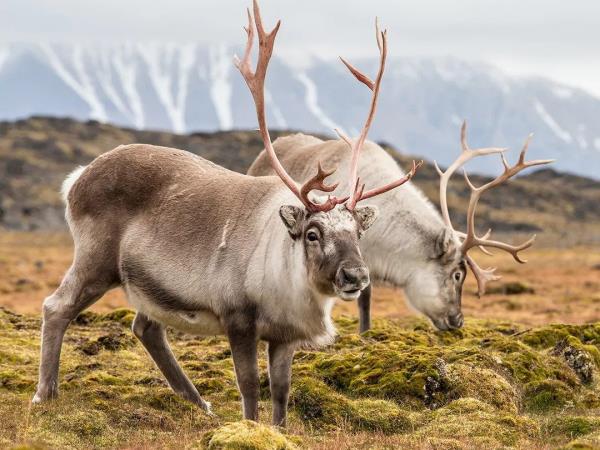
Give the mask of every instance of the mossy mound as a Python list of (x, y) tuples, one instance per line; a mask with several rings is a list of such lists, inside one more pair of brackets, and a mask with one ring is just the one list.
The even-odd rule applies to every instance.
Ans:
[[(195, 406), (175, 395), (129, 328), (134, 313), (124, 309), (111, 314), (84, 313), (73, 323), (65, 337), (61, 362), (60, 399), (40, 405), (28, 404), (35, 390), (39, 358), (39, 318), (0, 311), (0, 448), (27, 445), (48, 448), (176, 448), (183, 442), (220, 448), (311, 448), (356, 447), (407, 448), (460, 448), (547, 447), (592, 448), (600, 437), (600, 386), (597, 379), (600, 365), (600, 325), (552, 325), (530, 329), (508, 322), (469, 320), (463, 329), (444, 333), (433, 330), (423, 319), (375, 320), (373, 331), (356, 335), (356, 319), (342, 318), (336, 321), (341, 335), (331, 347), (322, 350), (297, 352), (294, 363), (289, 410), (291, 437), (267, 426), (243, 422), (229, 346), (224, 338), (199, 338), (169, 331), (174, 353), (202, 395), (212, 403), (216, 418), (207, 416)], [(265, 345), (261, 345), (261, 424), (270, 420), (270, 401), (266, 371)], [(266, 442), (284, 447), (260, 447)]]
[(271, 427), (246, 420), (237, 422), (229, 423), (214, 430), (206, 433), (202, 440), (202, 446), (209, 450), (293, 450), (299, 448), (278, 431)]
[(513, 446), (521, 441), (525, 441), (536, 438), (539, 434), (539, 427), (536, 422), (525, 417), (521, 417), (499, 411), (490, 405), (475, 399), (467, 398), (461, 398), (436, 411), (432, 415), (432, 420), (416, 431), (417, 436), (435, 436), (439, 438), (444, 438), (461, 440), (468, 439), (479, 444), (483, 448), (498, 448), (502, 446)]
[(327, 428), (331, 429), (343, 426), (348, 426), (355, 431), (378, 431), (384, 433), (401, 433), (412, 429), (415, 415), (402, 409), (394, 403), (386, 400), (366, 399), (350, 399), (334, 391), (323, 382), (312, 378), (304, 377), (294, 382), (290, 402), (297, 413), (302, 419), (317, 428)]

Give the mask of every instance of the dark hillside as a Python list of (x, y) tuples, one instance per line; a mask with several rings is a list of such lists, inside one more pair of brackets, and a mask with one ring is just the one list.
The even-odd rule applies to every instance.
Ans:
[[(233, 170), (244, 173), (262, 148), (262, 141), (256, 131), (237, 131), (180, 135), (164, 132), (155, 132), (126, 129), (91, 121), (83, 123), (68, 119), (34, 117), (26, 120), (0, 123), (0, 225), (8, 229), (29, 230), (64, 230), (63, 208), (58, 191), (65, 176), (78, 165), (84, 165), (100, 154), (121, 144), (139, 142), (185, 149)], [(482, 200), (478, 217), (478, 224), (482, 230), (491, 226), (499, 233), (520, 233), (541, 232), (541, 242), (564, 245), (600, 243), (600, 183), (591, 179), (544, 169), (524, 176), (497, 190), (486, 195)], [(450, 188), (449, 201), (457, 226), (464, 226), (464, 215), (469, 193), (461, 177), (456, 177)], [(436, 203), (438, 176), (429, 162), (421, 170), (414, 181)], [(408, 155), (398, 155), (391, 147), (385, 146), (405, 168), (411, 159)], [(489, 178), (473, 175), (472, 180), (476, 185), (484, 182)], [(274, 139), (289, 132), (273, 132)]]

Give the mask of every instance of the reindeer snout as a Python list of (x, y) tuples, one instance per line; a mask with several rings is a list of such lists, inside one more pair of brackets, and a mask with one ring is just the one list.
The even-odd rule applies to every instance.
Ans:
[(464, 319), (463, 314), (460, 312), (454, 315), (450, 315), (448, 318), (448, 325), (449, 323), (451, 329), (457, 329), (462, 327), (464, 323)]
[(341, 266), (339, 269), (336, 276), (336, 284), (341, 291), (351, 293), (361, 290), (368, 286), (370, 282), (368, 269), (364, 266), (350, 267)]

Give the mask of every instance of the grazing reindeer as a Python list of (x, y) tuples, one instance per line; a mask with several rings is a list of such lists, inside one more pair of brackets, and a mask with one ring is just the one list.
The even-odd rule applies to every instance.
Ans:
[[(427, 316), (439, 330), (460, 328), (464, 322), (461, 307), (462, 288), (468, 264), (477, 279), (479, 296), (484, 293), (486, 282), (498, 279), (493, 269), (482, 270), (466, 252), (476, 245), (485, 251), (487, 247), (494, 247), (511, 253), (517, 262), (524, 262), (517, 254), (533, 244), (535, 236), (521, 245), (513, 246), (489, 239), (490, 231), (483, 237), (475, 236), (474, 215), (480, 194), (499, 185), (526, 168), (551, 162), (551, 160), (524, 162), (529, 139), (524, 145), (518, 164), (509, 168), (503, 155), (504, 173), (486, 185), (476, 188), (469, 183), (472, 193), (468, 211), (467, 234), (455, 232), (450, 221), (446, 198), (447, 183), (452, 174), (472, 158), (485, 155), (503, 153), (505, 149), (497, 148), (469, 149), (466, 138), (466, 123), (461, 128), (462, 154), (444, 173), (435, 165), (441, 177), (440, 188), (441, 217), (421, 192), (411, 184), (402, 189), (374, 199), (374, 203), (385, 215), (361, 242), (361, 248), (372, 278), (386, 281), (404, 289), (409, 304)], [(346, 138), (335, 141), (323, 141), (311, 136), (298, 134), (278, 139), (273, 143), (282, 164), (296, 180), (302, 180), (307, 178), (306, 164), (316, 160), (331, 164), (336, 163), (342, 170), (354, 161), (355, 153), (343, 154)], [(366, 142), (358, 169), (362, 180), (370, 184), (383, 182), (401, 177), (403, 173), (389, 154), (375, 143)], [(358, 300), (361, 332), (370, 329), (370, 303), (371, 289), (369, 285), (361, 294)], [(272, 171), (266, 162), (266, 154), (262, 152), (247, 172), (252, 175), (267, 175)]]
[[(375, 193), (353, 191), (346, 197), (331, 196), (319, 203), (310, 198), (313, 190), (332, 192), (337, 186), (325, 184), (324, 179), (332, 173), (321, 170), (299, 187), (278, 161), (270, 141), (264, 108), (264, 81), (279, 24), (268, 34), (263, 30), (258, 4), (254, 1), (254, 18), (259, 40), (259, 56), (255, 73), (249, 66), (254, 33), (252, 17), (248, 10), (247, 46), (243, 60), (236, 64), (247, 82), (255, 101), (260, 131), (276, 176), (257, 178), (234, 173), (190, 153), (174, 149), (137, 144), (117, 147), (66, 178), (63, 191), (67, 205), (66, 215), (75, 243), (74, 261), (57, 290), (44, 301), (41, 358), (38, 388), (32, 402), (40, 402), (58, 395), (58, 369), (63, 336), (71, 320), (111, 288), (122, 285), (129, 301), (137, 310), (132, 332), (138, 337), (175, 392), (209, 412), (209, 407), (179, 366), (166, 340), (165, 325), (198, 335), (225, 334), (229, 340), (245, 418), (258, 420), (259, 382), (257, 360), (257, 340), (267, 340), (274, 424), (285, 425), (293, 352), (300, 345), (323, 345), (331, 342), (335, 332), (330, 315), (335, 296), (352, 301), (369, 283), (369, 274), (360, 254), (358, 239), (375, 221), (377, 209), (369, 206), (357, 207), (355, 203)], [(401, 184), (401, 180), (377, 190), (383, 192)]]

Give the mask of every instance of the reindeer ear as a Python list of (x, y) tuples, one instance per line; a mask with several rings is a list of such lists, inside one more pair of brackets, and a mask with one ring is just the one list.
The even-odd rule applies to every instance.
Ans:
[(455, 253), (458, 249), (455, 239), (453, 231), (449, 228), (445, 227), (442, 231), (437, 237), (434, 244), (433, 257), (435, 259), (439, 259), (448, 260), (452, 259), (455, 255)]
[(299, 237), (302, 233), (302, 220), (304, 216), (304, 210), (299, 207), (291, 205), (284, 205), (280, 207), (279, 213), (282, 220), (284, 224), (287, 228), (291, 236), (295, 239)]
[(354, 211), (356, 215), (359, 226), (359, 235), (361, 236), (375, 221), (378, 215), (378, 208), (375, 206), (364, 206), (362, 207), (356, 207)]

